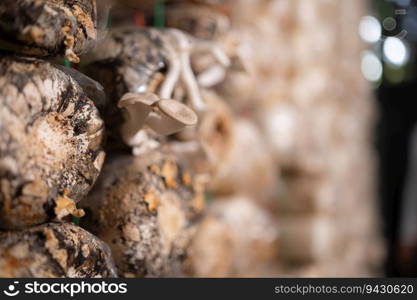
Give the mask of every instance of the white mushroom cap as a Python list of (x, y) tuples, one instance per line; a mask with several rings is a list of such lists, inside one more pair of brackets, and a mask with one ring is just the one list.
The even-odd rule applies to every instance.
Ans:
[(119, 100), (118, 105), (119, 108), (123, 109), (125, 121), (121, 128), (121, 134), (123, 139), (126, 144), (130, 146), (134, 146), (134, 138), (137, 133), (141, 130), (144, 125), (149, 114), (152, 110), (152, 105), (160, 99), (155, 94), (149, 93), (139, 94), (131, 93), (127, 93)]
[(197, 124), (198, 118), (195, 112), (187, 106), (180, 102), (174, 100), (168, 99), (163, 99), (156, 103), (156, 109), (149, 114), (146, 124), (153, 130), (158, 133), (162, 135), (170, 135), (178, 132), (188, 126), (192, 126)]
[(159, 100), (158, 96), (152, 93), (127, 93), (119, 100), (118, 105), (119, 108), (125, 108), (131, 105), (136, 104), (147, 106), (151, 106), (156, 102)]

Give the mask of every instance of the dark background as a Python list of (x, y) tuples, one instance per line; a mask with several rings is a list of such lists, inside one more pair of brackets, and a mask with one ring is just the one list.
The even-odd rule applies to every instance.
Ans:
[[(388, 251), (385, 270), (387, 276), (417, 276), (417, 236), (414, 245), (404, 244), (400, 237), (400, 224), (404, 202), (404, 191), (407, 175), (410, 170), (410, 140), (413, 130), (417, 123), (417, 99), (416, 95), (417, 87), (417, 66), (415, 57), (417, 48), (417, 0), (374, 0), (372, 3), (374, 14), (381, 22), (388, 17), (394, 17), (397, 22), (397, 27), (390, 31), (383, 29), (383, 37), (395, 36), (403, 30), (407, 32), (403, 42), (409, 47), (410, 58), (407, 64), (400, 68), (393, 68), (384, 62), (384, 73), (381, 82), (377, 83), (375, 87), (376, 100), (379, 107), (379, 119), (376, 130), (376, 146), (379, 157), (379, 196), (381, 212)], [(398, 15), (394, 12), (398, 9), (406, 9), (406, 15)], [(383, 41), (381, 41), (375, 50), (381, 56)], [(412, 201), (417, 201), (417, 194), (415, 197)]]

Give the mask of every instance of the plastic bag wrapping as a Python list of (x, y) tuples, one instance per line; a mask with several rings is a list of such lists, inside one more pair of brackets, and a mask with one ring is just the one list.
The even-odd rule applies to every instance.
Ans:
[[(79, 62), (79, 56), (92, 48), (97, 40), (98, 34), (97, 6), (95, 0), (50, 1), (46, 0), (39, 1), (29, 0), (12, 1), (6, 0), (0, 3), (0, 31), (2, 35), (0, 48), (22, 54), (34, 56), (53, 56), (62, 55), (72, 62)], [(100, 20), (105, 19), (104, 4), (100, 2)]]

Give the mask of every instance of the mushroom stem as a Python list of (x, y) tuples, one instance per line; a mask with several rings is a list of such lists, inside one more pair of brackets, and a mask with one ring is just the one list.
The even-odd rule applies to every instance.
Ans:
[(135, 143), (132, 147), (132, 154), (135, 156), (139, 156), (151, 151), (159, 147), (160, 143), (149, 136), (147, 132), (143, 130), (140, 130), (135, 136), (134, 143)]
[(199, 85), (205, 88), (210, 88), (223, 81), (226, 76), (226, 71), (224, 67), (218, 64), (215, 64), (209, 68), (205, 71), (199, 74), (198, 79), (198, 81)]
[(169, 32), (175, 39), (177, 44), (179, 55), (179, 59), (181, 67), (181, 79), (185, 85), (192, 106), (195, 110), (200, 111), (205, 111), (206, 106), (202, 99), (197, 81), (191, 67), (190, 55), (193, 49), (193, 47), (190, 38), (185, 34), (179, 30), (174, 29), (170, 29)]
[(164, 81), (160, 89), (160, 90), (159, 94), (161, 98), (167, 99), (172, 97), (173, 91), (180, 77), (181, 69), (181, 63), (178, 57), (172, 49), (169, 49), (170, 54), (169, 67), (168, 72)]
[(134, 146), (137, 144), (136, 139), (137, 134), (141, 130), (145, 123), (148, 116), (152, 109), (152, 105), (160, 99), (154, 94), (149, 93), (143, 94), (126, 93), (120, 100), (118, 104), (119, 108), (123, 109), (125, 121), (121, 128), (121, 134), (123, 139), (126, 144), (130, 146)]
[(181, 78), (185, 85), (190, 99), (191, 105), (195, 110), (200, 111), (206, 111), (206, 106), (201, 96), (197, 81), (192, 71), (190, 64), (191, 64), (190, 59), (189, 53), (181, 53), (180, 58), (182, 66)]
[(209, 48), (210, 51), (213, 55), (218, 61), (220, 63), (225, 67), (230, 67), (231, 63), (230, 59), (227, 56), (217, 45), (213, 45), (213, 46)]
[(230, 67), (231, 63), (231, 62), (229, 58), (220, 47), (213, 42), (210, 42), (194, 39), (193, 44), (193, 52), (196, 52), (211, 53), (214, 57), (222, 66), (226, 68)]

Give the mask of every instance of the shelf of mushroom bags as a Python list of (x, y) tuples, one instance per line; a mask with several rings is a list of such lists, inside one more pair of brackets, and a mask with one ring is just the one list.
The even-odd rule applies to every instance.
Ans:
[[(82, 217), (85, 211), (76, 207), (76, 203), (84, 198), (96, 180), (101, 170), (105, 156), (102, 145), (104, 134), (104, 125), (97, 107), (103, 99), (104, 93), (93, 88), (99, 86), (83, 75), (45, 60), (46, 57), (64, 55), (72, 62), (79, 62), (79, 55), (92, 46), (97, 36), (95, 1), (77, 1), (72, 7), (60, 1), (25, 1), (1, 1), (0, 6), (1, 55), (0, 62), (0, 219), (0, 277), (115, 277), (117, 273), (109, 247), (97, 237), (68, 221), (71, 216)], [(33, 19), (24, 17), (35, 12)]]
[[(344, 64), (329, 64), (336, 55), (346, 55), (346, 61), (360, 57), (345, 45), (346, 53), (334, 53), (332, 43), (356, 40), (350, 36), (340, 40), (329, 34), (319, 50), (326, 62), (318, 61), (310, 50), (332, 22), (332, 16), (347, 13), (352, 19), (362, 12), (359, 0), (338, 4), (307, 4), (302, 1), (275, 1), (211, 0), (121, 1), (72, 0), (70, 6), (66, 0), (2, 0), (0, 9), (0, 277), (26, 277), (263, 276), (330, 276), (336, 274), (368, 274), (373, 248), (364, 242), (376, 237), (368, 200), (373, 186), (366, 178), (373, 169), (367, 161), (369, 147), (365, 141), (372, 109), (359, 101), (366, 98), (366, 86), (356, 82), (342, 90), (354, 100), (346, 102), (333, 92), (342, 88), (327, 76), (349, 83), (354, 71)], [(297, 17), (296, 13), (329, 11), (319, 20)], [(348, 34), (344, 22), (338, 22), (331, 29)], [(339, 224), (346, 234), (338, 234), (335, 229)], [(352, 177), (361, 175), (357, 186)], [(355, 168), (364, 170), (356, 175)], [(339, 151), (328, 152), (335, 146)], [(327, 27), (317, 30), (324, 23)]]
[[(236, 55), (217, 41), (196, 37), (174, 28), (163, 28), (165, 7), (158, 2), (127, 10), (117, 6), (112, 17), (106, 17), (107, 3), (90, 0), (78, 0), (71, 6), (64, 1), (40, 1), (26, 0), (21, 2), (3, 1), (0, 5), (0, 19), (17, 18), (13, 26), (0, 22), (0, 87), (0, 277), (66, 277), (221, 276), (250, 274), (254, 266), (267, 264), (275, 259), (276, 236), (274, 221), (264, 208), (269, 204), (253, 202), (252, 196), (241, 196), (235, 190), (254, 179), (252, 171), (263, 151), (253, 153), (244, 164), (233, 159), (240, 148), (252, 143), (263, 143), (255, 127), (246, 121), (237, 119), (229, 105), (212, 87), (226, 80), (225, 73), (236, 65)], [(22, 16), (36, 9), (38, 18), (27, 19)], [(229, 180), (233, 191), (224, 191), (222, 180)], [(230, 176), (234, 169), (239, 174), (234, 181)], [(253, 133), (250, 140), (246, 140), (246, 129)], [(130, 16), (130, 23), (123, 17), (124, 13)], [(263, 168), (270, 162), (263, 160)], [(24, 262), (16, 266), (15, 260)]]

